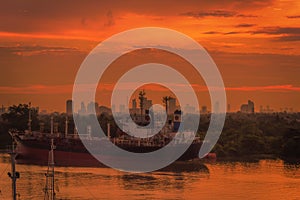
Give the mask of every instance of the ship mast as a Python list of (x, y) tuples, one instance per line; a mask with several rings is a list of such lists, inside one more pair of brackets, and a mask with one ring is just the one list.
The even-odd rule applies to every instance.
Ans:
[(51, 116), (51, 147), (49, 152), (48, 163), (48, 167), (46, 175), (45, 173), (46, 179), (46, 185), (44, 189), (44, 200), (55, 200), (54, 178), (55, 173), (54, 172), (54, 150), (55, 148), (54, 143), (53, 126), (53, 116)]
[(12, 199), (15, 200), (16, 200), (17, 195), (16, 188), (16, 181), (20, 176), (19, 172), (16, 172), (15, 163), (15, 159), (17, 152), (16, 154), (15, 148), (15, 144), (14, 137), (12, 134), (12, 145), (8, 153), (9, 153), (9, 154), (11, 158), (11, 172), (8, 172), (8, 176), (12, 179)]

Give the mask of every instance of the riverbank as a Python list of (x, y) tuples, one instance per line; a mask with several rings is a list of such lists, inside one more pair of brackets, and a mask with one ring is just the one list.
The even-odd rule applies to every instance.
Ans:
[(285, 162), (293, 164), (300, 164), (300, 158), (296, 157), (284, 157), (273, 154), (254, 154), (252, 155), (233, 156), (223, 157), (217, 157), (217, 162), (258, 162), (261, 160), (282, 160)]
[(227, 162), (225, 161), (230, 161), (237, 162), (235, 161), (242, 162), (253, 162), (257, 161), (264, 159), (274, 160), (281, 159), (278, 155), (272, 154), (254, 154), (252, 155), (231, 156), (223, 156), (217, 157), (217, 161), (222, 161)]

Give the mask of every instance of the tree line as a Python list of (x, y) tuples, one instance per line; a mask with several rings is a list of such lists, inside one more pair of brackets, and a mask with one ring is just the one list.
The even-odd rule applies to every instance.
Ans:
[[(254, 155), (272, 155), (279, 158), (291, 158), (300, 159), (300, 113), (256, 113), (252, 114), (236, 113), (227, 114), (222, 133), (218, 141), (213, 150), (219, 157), (248, 157)], [(8, 130), (13, 128), (22, 131), (26, 130), (28, 127), (29, 105), (25, 104), (14, 105), (9, 107), (7, 112), (1, 115), (0, 122), (0, 147), (3, 148), (10, 143), (10, 137), (8, 134)], [(39, 130), (42, 122), (45, 128), (44, 132), (50, 132), (50, 115), (39, 115), (36, 109), (31, 108), (32, 130)], [(112, 116), (107, 113), (103, 113), (97, 117), (100, 125), (106, 134), (108, 122), (111, 128), (111, 136), (115, 138), (120, 131), (115, 122)], [(210, 120), (210, 114), (201, 115), (197, 136), (204, 139)], [(58, 123), (59, 132), (64, 132), (65, 126), (66, 114), (62, 113), (52, 113), (56, 123)], [(69, 133), (74, 132), (74, 126), (73, 117), (68, 116), (69, 126)], [(187, 119), (188, 123), (192, 123), (192, 121)], [(183, 125), (188, 127), (188, 124)]]

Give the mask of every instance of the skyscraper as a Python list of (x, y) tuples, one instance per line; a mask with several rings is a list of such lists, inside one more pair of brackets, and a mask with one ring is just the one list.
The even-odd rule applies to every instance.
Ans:
[(240, 110), (241, 112), (246, 113), (254, 113), (254, 102), (253, 102), (250, 100), (248, 100), (248, 104), (242, 104)]
[(119, 112), (124, 114), (125, 112), (125, 105), (124, 104), (120, 104), (119, 107)]
[(250, 100), (248, 100), (248, 112), (250, 113), (254, 113), (254, 102), (253, 102)]
[(135, 109), (137, 108), (137, 103), (136, 99), (133, 99), (132, 102), (132, 108)]
[(87, 114), (92, 114), (94, 112), (97, 114), (95, 115), (99, 115), (99, 106), (97, 102), (90, 102), (87, 106)]
[(72, 100), (67, 100), (66, 103), (66, 113), (68, 116), (72, 115), (73, 104)]
[(207, 114), (208, 110), (207, 112), (207, 106), (202, 106), (201, 109), (200, 113), (203, 114)]
[(81, 106), (79, 110), (78, 109), (78, 114), (85, 115), (86, 113), (86, 108), (84, 102), (81, 102)]

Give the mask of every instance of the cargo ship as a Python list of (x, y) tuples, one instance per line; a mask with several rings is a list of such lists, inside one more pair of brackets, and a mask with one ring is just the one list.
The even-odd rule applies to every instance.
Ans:
[[(39, 131), (31, 131), (30, 128), (24, 132), (10, 131), (11, 134), (17, 144), (17, 155), (16, 159), (18, 164), (23, 164), (48, 165), (48, 155), (50, 148), (50, 143), (51, 139), (54, 139), (55, 149), (55, 166), (69, 166), (92, 167), (101, 167), (105, 166), (101, 163), (87, 150), (82, 141), (85, 140), (91, 144), (97, 145), (97, 141), (101, 138), (93, 137), (90, 133), (84, 137), (78, 135), (78, 133), (68, 134), (68, 130), (65, 130), (65, 133), (60, 133), (53, 130), (53, 118), (51, 118), (51, 133), (46, 133)], [(125, 133), (113, 138), (110, 137), (110, 130), (107, 130), (109, 141), (120, 148), (130, 152), (141, 153), (146, 153), (155, 151), (163, 147), (169, 143), (177, 133), (177, 131), (164, 132), (160, 132), (156, 135), (150, 138), (135, 138), (126, 134)], [(176, 160), (181, 161), (185, 161), (198, 158), (198, 154), (202, 144), (201, 138), (195, 137), (188, 149)], [(183, 138), (194, 137), (191, 132), (181, 132)], [(187, 142), (182, 139), (181, 143)], [(172, 146), (171, 146), (168, 148), (177, 148)]]
[[(58, 137), (54, 137), (55, 149), (55, 160), (57, 166), (87, 166), (91, 167), (96, 166), (104, 166), (92, 155), (91, 155), (84, 145), (81, 139), (75, 137), (64, 138)], [(17, 155), (17, 163), (22, 164), (28, 164), (47, 165), (48, 161), (47, 159), (50, 148), (50, 143), (51, 137), (46, 136), (38, 132), (33, 132), (31, 136), (27, 136), (24, 134), (15, 132), (13, 133), (15, 141), (17, 142), (17, 149), (16, 147)], [(141, 140), (137, 141), (133, 140), (129, 140), (123, 137), (121, 138), (117, 138), (111, 139), (111, 142), (123, 149), (131, 152), (140, 153), (146, 153), (158, 150), (164, 146), (160, 141), (160, 143), (152, 141)], [(180, 161), (192, 160), (193, 159), (198, 158), (198, 153), (202, 144), (200, 140), (196, 138), (185, 152), (177, 159)], [(97, 143), (97, 139), (89, 138), (90, 142)], [(167, 142), (170, 139), (166, 137), (164, 140)]]

